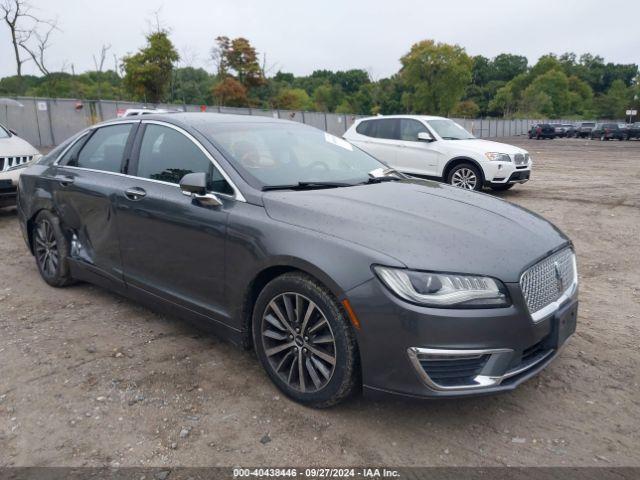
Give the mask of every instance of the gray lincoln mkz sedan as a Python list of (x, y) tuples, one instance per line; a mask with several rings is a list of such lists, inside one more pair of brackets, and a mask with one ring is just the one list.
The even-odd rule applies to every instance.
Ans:
[(335, 404), (361, 388), (370, 393), (426, 397), (452, 397), (510, 390), (545, 368), (575, 329), (577, 312), (577, 271), (572, 243), (555, 226), (534, 214), (491, 196), (403, 176), (341, 139), (297, 123), (266, 118), (198, 113), (186, 113), (117, 120), (89, 127), (25, 170), (20, 177), (18, 208), (23, 233), (43, 280), (57, 288), (78, 280), (91, 282), (209, 328), (238, 345), (253, 347), (268, 376), (287, 396), (318, 408)]

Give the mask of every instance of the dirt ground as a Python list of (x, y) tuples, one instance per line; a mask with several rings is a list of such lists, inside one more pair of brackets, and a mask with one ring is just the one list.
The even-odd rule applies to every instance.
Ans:
[(375, 401), (360, 397), (331, 410), (317, 411), (300, 406), (284, 398), (270, 383), (251, 352), (240, 351), (173, 318), (168, 318), (86, 283), (63, 289), (51, 289), (41, 279), (20, 235), (14, 209), (0, 211), (0, 466), (276, 466), (339, 465), (446, 466), (559, 465), (640, 466), (640, 267), (640, 142), (597, 142), (575, 139), (540, 141), (513, 138), (511, 142), (529, 149), (535, 162), (532, 180), (500, 196), (549, 218), (575, 241), (579, 262), (581, 303), (578, 330), (553, 365), (514, 392), (492, 397), (437, 402)]

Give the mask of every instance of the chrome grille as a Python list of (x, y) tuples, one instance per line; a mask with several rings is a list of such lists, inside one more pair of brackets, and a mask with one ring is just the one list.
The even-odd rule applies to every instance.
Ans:
[(521, 154), (515, 154), (514, 157), (514, 162), (516, 166), (520, 166), (525, 165), (528, 163), (528, 153), (527, 155)]
[(33, 156), (14, 156), (10, 157), (0, 157), (0, 171), (5, 171), (13, 167), (27, 163), (32, 160)]
[(520, 285), (529, 311), (535, 319), (535, 314), (560, 298), (566, 291), (570, 289), (577, 280), (577, 274), (575, 264), (575, 254), (569, 247), (546, 258), (529, 268), (521, 277)]

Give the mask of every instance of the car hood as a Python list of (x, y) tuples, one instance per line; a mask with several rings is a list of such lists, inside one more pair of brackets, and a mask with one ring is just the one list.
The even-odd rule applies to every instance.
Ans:
[(479, 139), (469, 139), (467, 140), (443, 140), (449, 146), (454, 146), (459, 151), (465, 151), (482, 154), (489, 152), (506, 153), (508, 154), (527, 153), (524, 149), (511, 145), (503, 143)]
[(536, 214), (491, 196), (463, 190), (435, 182), (416, 180), (310, 191), (274, 191), (265, 193), (263, 199), (267, 213), (273, 219), (339, 238), (385, 254), (413, 269), (489, 275), (507, 282), (517, 282), (524, 268), (554, 250), (569, 242), (568, 238), (553, 225)]
[(38, 150), (26, 141), (19, 137), (15, 136), (12, 136), (8, 138), (0, 138), (0, 157), (6, 157), (21, 156), (34, 155), (39, 153)]

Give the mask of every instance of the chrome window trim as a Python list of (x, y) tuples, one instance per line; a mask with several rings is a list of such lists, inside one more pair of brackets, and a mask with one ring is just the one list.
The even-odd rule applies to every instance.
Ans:
[(52, 165), (75, 170), (114, 175), (129, 178), (176, 187), (179, 189), (179, 184), (136, 176), (122, 173), (88, 168), (64, 165), (58, 164), (62, 158), (76, 143), (80, 141), (88, 134), (98, 128), (121, 124), (131, 124), (136, 123), (155, 124), (172, 128), (184, 135), (196, 145), (201, 150), (232, 188), (235, 194), (228, 194), (220, 192), (210, 192), (217, 195), (247, 203), (245, 198), (235, 184), (212, 156), (201, 144), (197, 139), (183, 129), (169, 123), (155, 120), (144, 120), (136, 119), (134, 120), (119, 120), (101, 124), (90, 127), (80, 134), (76, 140), (70, 143), (58, 156)]
[[(194, 137), (188, 132), (180, 127), (177, 126), (170, 123), (156, 120), (141, 120), (141, 124), (153, 124), (171, 128), (177, 131), (193, 142), (203, 153), (220, 173), (234, 191), (234, 195), (231, 195), (213, 191), (216, 195), (221, 195), (233, 198), (239, 201), (247, 203), (240, 190), (231, 179), (227, 173), (219, 164), (206, 148)], [(158, 182), (173, 185), (179, 186), (178, 184), (158, 181)], [(145, 178), (135, 176), (134, 178)]]
[(52, 165), (55, 166), (65, 166), (66, 168), (66, 165), (59, 165), (59, 163), (62, 158), (67, 152), (70, 149), (87, 135), (93, 130), (90, 128), (85, 130), (79, 134), (75, 141), (71, 142), (56, 158)]

